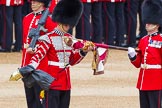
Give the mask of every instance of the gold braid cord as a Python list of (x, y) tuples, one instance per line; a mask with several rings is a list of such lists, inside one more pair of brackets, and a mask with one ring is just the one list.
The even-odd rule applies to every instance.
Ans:
[(92, 46), (92, 47), (96, 48), (95, 47), (94, 43), (90, 41), (86, 41), (84, 44), (83, 49), (82, 47), (83, 51), (89, 50), (88, 49), (88, 47)]

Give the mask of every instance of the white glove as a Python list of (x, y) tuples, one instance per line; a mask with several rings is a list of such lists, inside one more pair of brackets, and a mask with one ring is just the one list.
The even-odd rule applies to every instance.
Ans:
[(18, 68), (16, 71), (12, 73), (9, 80), (12, 81), (17, 81), (22, 78), (23, 78), (23, 77), (19, 71)]
[(132, 58), (136, 56), (136, 53), (134, 48), (130, 47), (128, 47), (128, 54), (130, 58)]

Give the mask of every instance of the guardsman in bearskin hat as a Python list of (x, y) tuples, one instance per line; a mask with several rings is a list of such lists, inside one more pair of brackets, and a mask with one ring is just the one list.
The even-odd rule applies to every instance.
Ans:
[(162, 25), (162, 1), (160, 0), (145, 0), (143, 4), (142, 5), (142, 19), (145, 24), (146, 32), (147, 30), (147, 35), (140, 39), (138, 46), (138, 52), (135, 52), (135, 49), (130, 47), (128, 49), (128, 55), (131, 62), (136, 68), (140, 68), (139, 76), (138, 79), (137, 83), (137, 87), (139, 90), (140, 108), (162, 108), (161, 104), (162, 94), (162, 35), (159, 31), (159, 29)]
[(64, 42), (64, 38), (67, 37), (72, 37), (71, 34), (67, 33), (68, 32), (70, 28), (74, 27), (77, 23), (81, 15), (83, 6), (81, 2), (78, 0), (60, 0), (54, 9), (52, 15), (52, 19), (53, 21), (58, 23), (58, 26), (51, 32), (45, 35), (40, 37), (39, 40), (42, 41), (39, 45), (37, 50), (33, 57), (32, 57), (29, 65), (35, 68), (39, 65), (40, 61), (45, 57), (43, 56), (47, 56), (48, 60), (48, 66), (49, 64), (48, 72), (52, 77), (56, 78), (56, 80), (52, 82), (52, 83), (49, 90), (45, 92), (45, 100), (46, 108), (69, 108), (70, 100), (70, 98), (71, 86), (69, 65), (74, 65), (78, 63), (83, 59), (87, 52), (88, 51), (92, 49), (90, 47), (86, 50), (79, 49), (78, 51), (75, 51)]
[[(22, 59), (22, 63), (21, 65), (22, 67), (27, 65), (28, 63), (29, 65), (30, 60), (33, 55), (32, 53), (27, 52), (28, 50), (29, 45), (32, 39), (33, 38), (29, 38), (28, 36), (31, 30), (38, 27), (38, 22), (42, 15), (42, 14), (45, 10), (49, 2), (49, 0), (30, 0), (31, 4), (31, 6), (32, 12), (25, 16), (23, 20), (23, 48), (22, 53), (23, 51)], [(36, 83), (35, 86), (28, 88), (26, 84), (24, 83), (25, 84), (24, 89), (25, 87), (25, 91), (27, 103), (28, 108), (42, 108), (39, 97), (39, 92), (40, 94), (41, 89)], [(53, 22), (50, 16), (48, 16), (45, 23), (44, 28), (48, 30), (47, 32), (48, 32), (52, 31), (55, 26), (56, 28), (56, 23)], [(47, 71), (48, 63), (48, 61), (46, 57), (40, 62), (40, 65), (36, 68), (39, 69), (40, 69), (44, 71)], [(41, 31), (40, 35), (46, 34), (45, 33), (45, 32)], [(36, 44), (38, 44), (37, 42)]]
[[(70, 100), (71, 89), (70, 72), (69, 65), (74, 65), (78, 63), (84, 58), (88, 51), (91, 51), (93, 48), (90, 46), (86, 47), (86, 49), (79, 49), (75, 50), (71, 47), (67, 45), (64, 39), (67, 37), (71, 37), (72, 38), (71, 34), (67, 33), (70, 28), (75, 26), (77, 23), (81, 15), (83, 6), (80, 0), (60, 0), (53, 11), (52, 16), (52, 20), (58, 24), (57, 27), (53, 28), (53, 31), (50, 32), (42, 36), (38, 39), (39, 41), (35, 50), (35, 52), (32, 56), (30, 60), (23, 67), (19, 69), (19, 73), (24, 77), (25, 77), (32, 73), (30, 70), (32, 71), (38, 68), (38, 66), (42, 64), (42, 61), (46, 56), (48, 60), (48, 66), (47, 71), (52, 77), (56, 79), (52, 82), (49, 88), (49, 90), (45, 91), (45, 104), (46, 108), (69, 108)], [(25, 72), (22, 70), (26, 69)], [(39, 107), (34, 107), (37, 108), (41, 108)], [(32, 22), (30, 25), (33, 24)], [(49, 24), (50, 25), (53, 23)]]

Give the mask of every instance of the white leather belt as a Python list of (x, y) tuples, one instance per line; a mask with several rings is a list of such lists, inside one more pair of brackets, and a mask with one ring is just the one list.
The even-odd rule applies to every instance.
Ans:
[(161, 69), (162, 67), (161, 65), (153, 65), (145, 64), (141, 64), (141, 68), (146, 69)]
[(61, 68), (63, 68), (67, 65), (65, 63), (57, 62), (52, 61), (48, 61), (48, 65), (59, 66)]

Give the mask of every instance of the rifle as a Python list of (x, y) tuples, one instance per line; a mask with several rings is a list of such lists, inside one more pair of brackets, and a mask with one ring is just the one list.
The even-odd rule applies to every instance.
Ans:
[(40, 36), (40, 31), (47, 32), (47, 29), (44, 28), (44, 25), (48, 16), (50, 12), (49, 11), (49, 6), (51, 5), (51, 1), (50, 1), (47, 8), (46, 9), (43, 13), (39, 21), (38, 20), (38, 24), (37, 28), (31, 28), (31, 29), (28, 36), (30, 38), (32, 38), (31, 43), (30, 41), (29, 48), (28, 47), (29, 51), (32, 50), (30, 51), (34, 51), (35, 46), (37, 41)]

